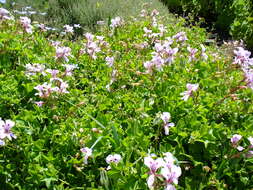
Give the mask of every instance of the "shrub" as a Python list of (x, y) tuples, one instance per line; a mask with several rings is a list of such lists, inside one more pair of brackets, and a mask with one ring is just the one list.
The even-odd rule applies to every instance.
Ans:
[(100, 27), (96, 34), (86, 33), (82, 38), (71, 42), (71, 34), (50, 33), (31, 24), (29, 18), (14, 19), (1, 8), (0, 25), (0, 183), (0, 188), (5, 190), (76, 189), (147, 189), (154, 186), (155, 190), (176, 187), (180, 189), (251, 189), (253, 185), (252, 181), (253, 153), (253, 91), (253, 79), (252, 59), (249, 52), (241, 47), (234, 50), (234, 55), (227, 55), (214, 44), (204, 45), (208, 39), (205, 30), (195, 26), (186, 29), (184, 19), (176, 20), (172, 23), (162, 24), (157, 11), (143, 12), (143, 16), (122, 22), (121, 18), (114, 18), (110, 26)]
[(250, 0), (213, 0), (209, 1), (203, 0), (177, 0), (173, 1), (167, 0), (162, 1), (173, 11), (181, 13), (183, 12), (190, 13), (195, 16), (204, 17), (206, 21), (210, 23), (214, 23), (217, 30), (218, 30), (223, 36), (225, 32), (227, 35), (231, 34), (233, 38), (238, 40), (243, 39), (249, 48), (253, 48), (253, 42), (252, 44), (253, 39), (252, 30), (252, 20), (251, 18), (253, 14), (253, 10), (252, 1)]

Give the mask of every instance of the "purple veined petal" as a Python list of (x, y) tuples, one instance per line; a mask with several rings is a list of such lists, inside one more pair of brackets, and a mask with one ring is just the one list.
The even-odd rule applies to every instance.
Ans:
[(161, 118), (165, 124), (168, 123), (171, 117), (170, 113), (168, 112), (164, 112), (161, 114)]
[(240, 135), (236, 134), (232, 136), (230, 140), (233, 145), (237, 144), (241, 139), (243, 137)]
[(164, 125), (164, 133), (165, 135), (169, 135), (169, 131), (170, 127), (167, 126), (169, 125)]
[(147, 182), (147, 184), (150, 189), (153, 189), (154, 187), (155, 177), (156, 176), (152, 174), (148, 177)]
[(243, 151), (245, 148), (241, 146), (237, 146), (237, 150), (239, 151)]
[(176, 190), (175, 186), (174, 186), (171, 184), (167, 184), (165, 190)]

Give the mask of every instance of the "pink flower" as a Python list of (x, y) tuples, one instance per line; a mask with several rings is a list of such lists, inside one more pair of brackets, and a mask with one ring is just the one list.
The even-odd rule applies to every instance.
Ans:
[(61, 82), (60, 85), (58, 92), (62, 94), (70, 93), (67, 91), (68, 86), (67, 82)]
[(59, 70), (51, 69), (47, 69), (46, 72), (49, 72), (47, 73), (51, 74), (52, 78), (57, 78), (57, 74), (59, 73)]
[(174, 186), (171, 184), (167, 184), (166, 188), (164, 189), (167, 190), (176, 190), (175, 186)]
[(190, 62), (194, 60), (195, 60), (195, 56), (198, 50), (194, 48), (188, 47), (187, 46), (187, 50), (190, 52), (189, 59)]
[(198, 84), (191, 84), (189, 83), (186, 85), (187, 91), (180, 93), (180, 95), (184, 96), (180, 99), (184, 99), (182, 100), (186, 101), (190, 98), (189, 97), (193, 95), (193, 92), (197, 91), (197, 90), (199, 86)]
[(7, 139), (12, 140), (13, 137), (15, 140), (16, 136), (11, 132), (11, 128), (15, 126), (15, 122), (14, 122), (10, 120), (3, 121), (0, 117), (0, 139), (2, 140), (6, 138), (9, 138)]
[(101, 49), (98, 45), (98, 42), (94, 41), (88, 41), (86, 45), (86, 51), (89, 55), (89, 56), (95, 60), (97, 57), (97, 55), (96, 54), (101, 51)]
[(171, 116), (169, 112), (163, 112), (161, 116), (162, 121), (163, 119), (164, 124), (168, 123), (171, 117)]
[(150, 173), (150, 175), (147, 180), (148, 187), (151, 189), (153, 188), (153, 185), (155, 181), (155, 176), (158, 169), (164, 165), (164, 160), (161, 158), (159, 158), (155, 160), (150, 156), (144, 158), (144, 163), (150, 170), (149, 175)]
[(239, 141), (243, 138), (241, 137), (243, 136), (236, 134), (232, 136), (230, 140), (232, 144), (232, 146), (238, 150), (239, 151), (243, 151), (245, 148), (241, 146), (238, 145)]
[(241, 47), (237, 47), (237, 50), (234, 50), (234, 53), (236, 56), (234, 60), (234, 63), (237, 64), (241, 65), (245, 63), (246, 61), (247, 63), (251, 54), (252, 53), (248, 51)]
[(51, 41), (51, 45), (55, 47), (56, 48), (61, 45), (61, 42), (59, 41)]
[(168, 63), (172, 63), (174, 61), (174, 57), (177, 52), (178, 52), (178, 48), (170, 48), (170, 47), (166, 49), (165, 52), (167, 57), (166, 62)]
[(161, 116), (162, 121), (163, 119), (164, 125), (165, 135), (169, 135), (169, 130), (170, 128), (175, 126), (175, 124), (173, 123), (169, 123), (169, 121), (171, 117), (170, 113), (168, 112), (163, 112)]
[(241, 140), (242, 136), (237, 134), (235, 134), (235, 136), (234, 134), (230, 140), (232, 144), (233, 145), (237, 145), (240, 140)]
[(62, 65), (66, 68), (65, 72), (65, 76), (72, 76), (72, 73), (74, 69), (78, 68), (79, 67), (75, 64), (66, 64)]
[[(154, 189), (154, 184), (157, 176), (160, 180), (162, 180), (161, 176), (162, 177), (163, 177), (165, 188), (166, 189), (171, 190), (175, 190), (175, 188), (173, 184), (178, 184), (178, 178), (181, 176), (182, 172), (180, 167), (174, 164), (175, 160), (173, 156), (170, 152), (164, 153), (165, 157), (163, 158), (158, 158), (155, 160), (150, 156), (144, 158), (144, 164), (149, 167), (150, 170), (148, 179), (147, 180), (148, 187), (151, 189)], [(159, 173), (159, 171), (160, 167), (161, 169)]]
[(166, 167), (165, 167), (161, 169), (161, 173), (166, 180), (166, 183), (169, 184), (178, 184), (178, 179), (181, 175), (182, 174), (181, 169), (179, 166), (173, 165), (170, 168)]
[(171, 38), (175, 39), (177, 42), (183, 42), (187, 40), (188, 40), (185, 32), (180, 32), (178, 33)]
[(113, 163), (118, 164), (121, 160), (122, 159), (121, 155), (117, 154), (110, 154), (112, 155), (108, 155), (106, 158), (107, 165), (108, 164)]
[(243, 68), (242, 69), (244, 72), (245, 80), (246, 82), (248, 87), (252, 89), (253, 89), (253, 69)]
[(52, 87), (52, 84), (51, 83), (47, 84), (49, 83), (45, 83), (41, 85), (37, 85), (37, 86), (33, 88), (39, 92), (34, 95), (37, 95), (42, 98), (47, 98), (54, 92), (58, 92), (59, 90), (59, 88), (57, 87)]
[(151, 13), (151, 15), (152, 17), (157, 16), (159, 15), (159, 11), (156, 9), (154, 9)]
[(10, 12), (7, 10), (3, 8), (0, 8), (0, 20), (13, 20), (13, 18), (14, 17), (10, 16)]
[(56, 50), (56, 57), (57, 59), (62, 58), (67, 62), (69, 61), (68, 57), (71, 56), (71, 49), (68, 47), (58, 47), (57, 45)]
[(150, 172), (151, 174), (155, 174), (159, 168), (163, 166), (164, 164), (164, 160), (161, 158), (159, 158), (155, 160), (151, 157), (149, 156), (144, 158), (144, 163), (150, 170)]
[(169, 135), (169, 130), (170, 128), (175, 126), (175, 124), (173, 123), (168, 123), (164, 125), (164, 128), (165, 132), (164, 130), (165, 135)]
[(43, 75), (47, 75), (45, 73), (45, 66), (40, 64), (26, 64), (25, 69), (26, 67), (26, 72), (25, 72), (27, 76), (33, 76), (37, 74), (38, 73), (39, 73)]
[(21, 24), (25, 30), (26, 32), (31, 34), (33, 32), (32, 29), (31, 22), (30, 18), (26, 17), (20, 17), (20, 20)]
[(93, 41), (94, 37), (94, 35), (90, 33), (86, 33), (84, 36), (86, 37), (87, 41)]
[(38, 101), (34, 103), (39, 107), (42, 107), (45, 102), (42, 101)]
[(147, 15), (147, 11), (144, 9), (142, 9), (140, 15), (142, 17), (146, 17)]
[(113, 18), (115, 19), (111, 19), (111, 22), (110, 27), (113, 28), (113, 29), (118, 27), (122, 25), (123, 23), (123, 22), (122, 18), (118, 17)]
[(148, 186), (151, 190), (152, 189), (154, 188), (155, 176), (156, 175), (152, 174), (148, 177), (147, 182)]
[(245, 148), (241, 146), (237, 146), (236, 149), (239, 151), (243, 151)]
[(164, 153), (164, 157), (165, 155), (164, 159), (165, 163), (164, 161), (164, 167), (171, 168), (172, 166), (173, 164), (174, 166), (175, 159), (173, 155), (169, 152), (165, 152), (167, 153)]
[(92, 149), (88, 148), (89, 147), (85, 147), (79, 150), (84, 154), (84, 164), (88, 164), (88, 159), (92, 154)]
[(114, 57), (108, 57), (108, 56), (105, 58), (106, 64), (107, 65), (110, 67), (112, 67), (114, 63)]

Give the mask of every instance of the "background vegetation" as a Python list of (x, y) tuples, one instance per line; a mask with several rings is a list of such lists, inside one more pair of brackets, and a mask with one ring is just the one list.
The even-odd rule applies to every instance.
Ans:
[(248, 47), (253, 50), (253, 2), (250, 0), (162, 0), (168, 7), (171, 11), (176, 12), (182, 15), (184, 13), (189, 13), (196, 17), (203, 17), (209, 23), (213, 23), (217, 31), (224, 36), (224, 34), (228, 36), (229, 34), (235, 39), (240, 40), (240, 39), (244, 40)]
[[(104, 21), (108, 22), (108, 19), (119, 15), (127, 20), (131, 17), (135, 17), (140, 14), (140, 12), (143, 8), (149, 10), (155, 9), (159, 10), (160, 14), (168, 16), (168, 11), (166, 7), (158, 0), (137, 0), (139, 1), (131, 0), (35, 0), (15, 0), (13, 1), (7, 0), (7, 4), (5, 6), (10, 9), (21, 10), (30, 5), (34, 10), (47, 13), (46, 16), (33, 15), (32, 19), (56, 27), (61, 27), (66, 24), (81, 24), (84, 28), (84, 30), (95, 30), (97, 21)], [(15, 2), (15, 4), (12, 3)], [(168, 17), (171, 18), (171, 16)]]
[[(0, 117), (4, 120), (12, 119), (16, 124), (11, 130), (18, 137), (12, 140), (4, 139), (6, 144), (0, 147), (0, 189), (7, 190), (92, 190), (96, 189), (117, 190), (128, 190), (148, 189), (147, 182), (150, 170), (144, 163), (144, 158), (151, 155), (155, 158), (162, 157), (164, 153), (171, 151), (182, 171), (178, 184), (174, 184), (178, 190), (188, 189), (215, 190), (231, 189), (240, 190), (249, 190), (253, 188), (253, 142), (247, 138), (253, 137), (253, 94), (252, 65), (244, 64), (249, 67), (243, 71), (240, 64), (234, 62), (234, 51), (241, 44), (235, 43), (228, 44), (227, 54), (214, 43), (210, 43), (206, 30), (197, 26), (186, 27), (187, 23), (181, 18), (166, 23), (154, 13), (148, 12), (143, 17), (126, 15), (125, 20), (113, 29), (109, 24), (102, 26), (95, 26), (96, 21), (102, 18), (91, 12), (92, 21), (90, 26), (83, 21), (84, 27), (95, 28), (93, 41), (101, 41), (101, 35), (106, 42), (96, 54), (96, 59), (92, 58), (88, 52), (88, 47), (87, 34), (81, 38), (73, 40), (71, 33), (61, 34), (57, 31), (53, 32), (40, 29), (33, 23), (21, 23), (19, 16), (12, 20), (0, 20)], [(77, 24), (82, 21), (82, 17), (72, 20), (75, 7), (70, 1), (47, 1), (43, 4), (29, 1), (27, 3), (38, 3), (36, 10), (42, 12), (45, 6), (49, 16), (45, 24), (50, 24), (50, 17), (58, 17), (60, 24)], [(173, 54), (172, 62), (164, 64), (160, 69), (153, 68), (149, 73), (144, 63), (149, 62), (159, 51), (159, 43), (166, 43), (168, 55)], [(52, 90), (50, 96), (38, 97), (36, 87), (45, 83), (62, 84), (61, 80), (67, 83), (67, 93), (57, 93)], [(170, 121), (176, 125), (170, 128), (169, 134), (165, 135), (164, 124), (161, 118), (162, 112), (169, 112), (171, 116)], [(182, 100), (182, 93), (186, 91), (189, 83), (198, 85), (198, 89), (190, 93), (188, 101)], [(68, 61), (56, 58), (58, 49), (64, 47), (69, 47)], [(107, 155), (120, 154), (122, 158), (118, 164), (111, 164), (108, 170)], [(251, 61), (249, 52), (242, 49), (237, 58), (239, 62)], [(85, 164), (85, 156), (80, 149), (85, 147), (92, 148), (92, 153)], [(230, 139), (235, 134), (243, 136), (238, 142), (233, 144)], [(66, 74), (66, 65), (76, 66), (71, 75)], [(114, 63), (110, 66), (107, 61), (108, 56), (114, 58)], [(44, 18), (34, 15), (28, 15), (35, 21)], [(52, 73), (55, 68), (58, 72), (56, 81)], [(31, 68), (29, 67), (39, 64), (44, 69)], [(49, 3), (55, 3), (55, 10), (51, 10)], [(95, 10), (103, 5), (93, 4)], [(60, 4), (68, 17), (58, 8)], [(31, 27), (33, 32), (27, 33), (27, 27)], [(42, 100), (45, 102), (40, 107), (37, 103)], [(171, 53), (171, 48), (177, 49), (176, 53)], [(90, 49), (97, 45), (90, 42)], [(121, 9), (115, 8), (115, 14)], [(249, 69), (248, 77), (244, 74)], [(245, 149), (238, 150), (238, 145)], [(55, 11), (55, 16), (49, 12)], [(135, 15), (141, 14), (136, 10)], [(108, 15), (109, 20), (112, 15)]]

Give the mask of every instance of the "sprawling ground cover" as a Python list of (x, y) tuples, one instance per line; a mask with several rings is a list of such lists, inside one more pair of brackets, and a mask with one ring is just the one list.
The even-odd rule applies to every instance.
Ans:
[(119, 17), (112, 19), (108, 26), (104, 26), (95, 34), (86, 33), (80, 40), (70, 41), (73, 27), (65, 26), (65, 33), (48, 32), (44, 26), (31, 24), (27, 17), (13, 19), (6, 10), (0, 8), (0, 118), (0, 162), (0, 188), (5, 189), (143, 189), (253, 189), (252, 178), (253, 161), (252, 157), (252, 118), (252, 60), (249, 52), (240, 47), (230, 54), (226, 54), (209, 41), (204, 30), (197, 27), (185, 28), (183, 19), (161, 25), (157, 11), (149, 12), (142, 11), (141, 16), (124, 22)]

